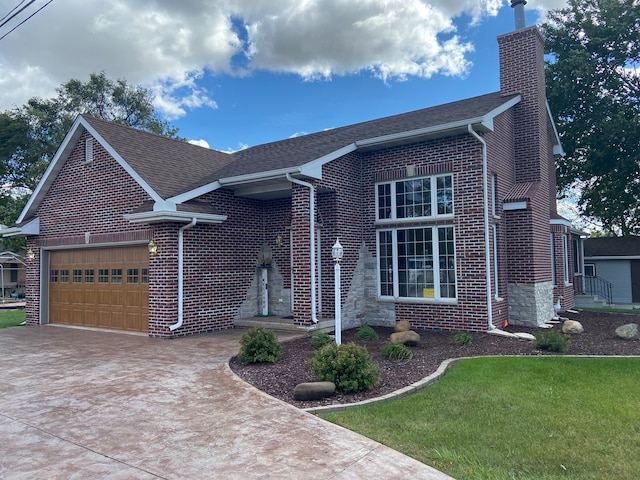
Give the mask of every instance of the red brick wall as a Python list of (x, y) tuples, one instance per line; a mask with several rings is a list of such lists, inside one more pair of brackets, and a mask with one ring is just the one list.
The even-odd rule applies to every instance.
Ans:
[[(28, 245), (36, 254), (36, 259), (27, 265), (27, 279), (26, 296), (27, 304), (26, 317), (29, 324), (40, 324), (40, 247), (63, 246), (87, 247), (85, 233), (89, 232), (89, 244), (120, 242), (139, 242), (151, 238), (151, 228), (147, 225), (133, 225), (122, 217), (150, 197), (146, 193), (107, 152), (98, 142), (94, 140), (94, 160), (90, 163), (85, 163), (85, 141), (89, 136), (85, 131), (50, 187), (49, 191), (38, 208), (36, 214), (40, 219), (40, 235), (36, 238), (28, 238)], [(44, 272), (49, 271), (45, 265)]]

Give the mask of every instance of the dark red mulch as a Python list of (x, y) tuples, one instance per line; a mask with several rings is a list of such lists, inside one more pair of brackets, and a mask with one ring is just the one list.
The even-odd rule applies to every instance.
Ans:
[[(235, 357), (230, 362), (230, 367), (239, 377), (268, 394), (300, 408), (306, 408), (324, 405), (351, 403), (387, 394), (420, 380), (434, 372), (445, 359), (452, 358), (491, 355), (549, 355), (553, 353), (533, 349), (532, 342), (499, 337), (483, 333), (472, 333), (471, 345), (457, 346), (452, 343), (454, 332), (417, 331), (421, 337), (420, 345), (410, 347), (414, 354), (414, 359), (399, 361), (386, 360), (380, 353), (382, 345), (388, 341), (392, 328), (374, 327), (379, 335), (379, 340), (360, 340), (355, 337), (355, 330), (343, 331), (342, 343), (353, 342), (366, 346), (370, 354), (382, 370), (382, 381), (372, 390), (355, 394), (338, 394), (325, 400), (309, 402), (296, 401), (292, 396), (296, 384), (317, 380), (310, 370), (308, 363), (313, 351), (308, 337), (282, 342), (282, 358), (275, 364), (240, 364)], [(564, 313), (564, 317), (580, 321), (584, 328), (584, 333), (572, 336), (568, 355), (640, 355), (640, 341), (620, 340), (614, 333), (618, 326), (628, 323), (640, 323), (640, 316), (582, 311), (578, 314)], [(512, 332), (540, 333), (542, 329), (509, 326), (504, 330)], [(553, 328), (560, 331), (559, 323)]]

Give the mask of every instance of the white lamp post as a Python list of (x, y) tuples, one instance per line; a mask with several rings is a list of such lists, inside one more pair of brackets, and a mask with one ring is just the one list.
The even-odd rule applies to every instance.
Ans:
[(335, 340), (337, 345), (341, 345), (341, 300), (340, 261), (342, 259), (344, 251), (342, 246), (337, 239), (332, 248), (332, 256), (335, 262), (334, 270), (335, 274)]

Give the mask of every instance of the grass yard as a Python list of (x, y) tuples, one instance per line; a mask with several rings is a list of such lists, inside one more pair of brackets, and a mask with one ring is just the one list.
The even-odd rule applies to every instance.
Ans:
[(563, 479), (600, 479), (635, 480), (640, 472), (640, 358), (578, 358), (546, 357), (528, 357), (478, 358), (460, 361), (437, 383), (410, 396), (384, 403), (320, 416), (325, 419), (367, 436), (434, 467), (458, 479), (531, 479), (540, 480)]
[(4, 328), (9, 327), (18, 326), (25, 321), (25, 311), (22, 309), (15, 310), (6, 310), (0, 311), (0, 328)]

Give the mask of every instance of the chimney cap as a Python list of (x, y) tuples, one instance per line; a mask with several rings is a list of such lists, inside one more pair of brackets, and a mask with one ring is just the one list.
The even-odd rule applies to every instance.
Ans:
[(514, 8), (518, 5), (521, 4), (524, 6), (528, 2), (525, 0), (511, 0), (511, 7)]

